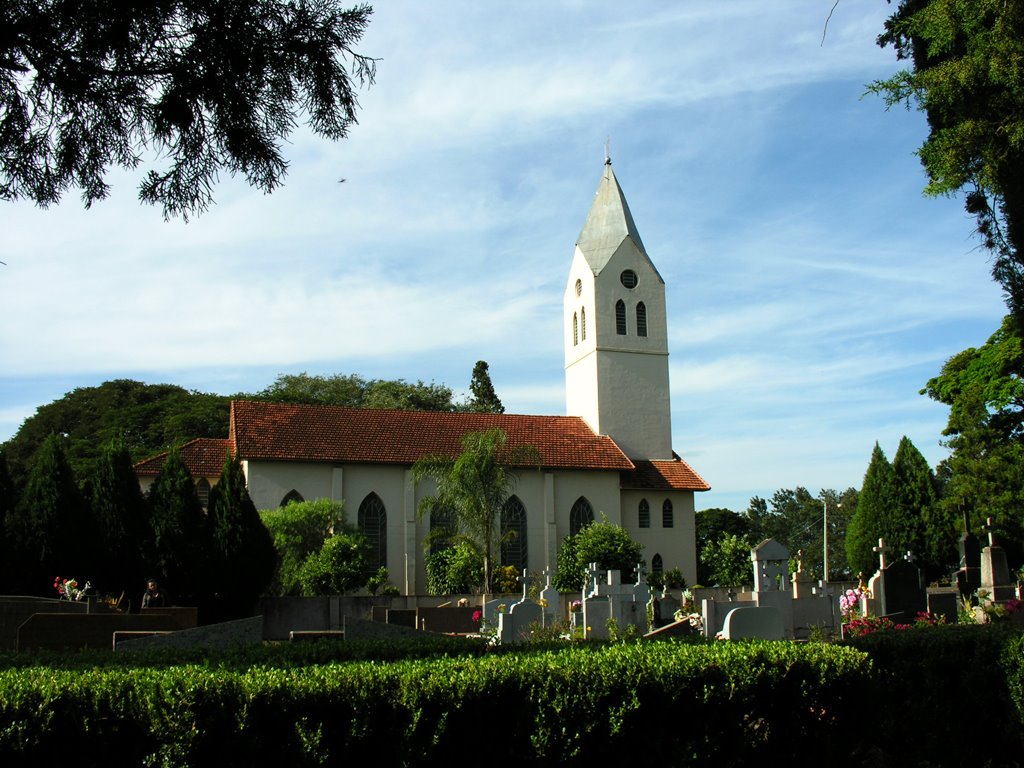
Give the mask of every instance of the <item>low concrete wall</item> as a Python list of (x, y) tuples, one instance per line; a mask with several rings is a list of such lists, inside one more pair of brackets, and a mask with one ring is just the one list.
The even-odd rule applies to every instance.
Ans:
[(14, 651), (17, 647), (19, 627), (34, 614), (39, 612), (81, 615), (87, 613), (88, 607), (86, 602), (67, 601), (30, 596), (0, 596), (0, 649)]
[[(162, 609), (142, 614), (101, 613), (97, 614), (73, 613), (34, 613), (18, 628), (16, 650), (62, 650), (92, 648), (112, 649), (114, 632), (123, 630), (136, 631), (176, 631), (182, 629), (183, 620), (187, 613), (180, 610), (175, 614), (173, 609)], [(194, 609), (190, 609), (194, 618)]]
[(119, 651), (147, 650), (157, 648), (228, 648), (246, 645), (261, 644), (263, 637), (263, 618), (259, 616), (249, 618), (198, 627), (194, 627), (165, 634), (158, 634), (142, 637), (117, 637), (121, 633), (115, 632), (114, 641), (114, 650)]

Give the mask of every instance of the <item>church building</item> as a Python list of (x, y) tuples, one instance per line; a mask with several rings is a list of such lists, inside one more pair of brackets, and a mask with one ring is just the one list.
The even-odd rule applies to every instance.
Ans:
[[(381, 410), (241, 401), (232, 401), (228, 439), (197, 439), (180, 450), (202, 497), (216, 481), (226, 452), (240, 458), (251, 498), (260, 510), (293, 501), (327, 498), (343, 502), (348, 519), (366, 534), (377, 559), (404, 594), (426, 593), (424, 541), (433, 521), (417, 514), (420, 500), (433, 493), (433, 486), (415, 482), (410, 467), (427, 454), (459, 454), (464, 434), (498, 427), (506, 432), (509, 445), (529, 444), (539, 453), (539, 464), (516, 467), (518, 482), (502, 514), (501, 529), (517, 533), (500, 551), (500, 563), (533, 572), (553, 571), (562, 539), (604, 515), (642, 545), (648, 570), (658, 572), (678, 567), (690, 585), (696, 581), (694, 493), (711, 488), (672, 448), (665, 284), (646, 251), (609, 160), (605, 161), (603, 176), (575, 248), (564, 295), (564, 334), (567, 416), (551, 416)], [(156, 479), (166, 453), (135, 465), (144, 490)]]

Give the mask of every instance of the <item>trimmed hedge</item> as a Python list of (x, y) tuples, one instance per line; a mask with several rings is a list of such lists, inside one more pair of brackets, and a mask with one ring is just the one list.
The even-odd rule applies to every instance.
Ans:
[(1, 657), (0, 667), (0, 766), (84, 765), (223, 766), (342, 764), (370, 760), (379, 765), (436, 766), (477, 762), (500, 766), (609, 765), (656, 761), (671, 765), (824, 764), (834, 766), (887, 765), (1010, 765), (1021, 755), (1024, 708), (1024, 637), (997, 627), (937, 627), (932, 629), (877, 634), (844, 644), (646, 642), (616, 645), (578, 644), (496, 651), (470, 643), (405, 644), (310, 643), (210, 655), (187, 653), (153, 655), (71, 654), (42, 664), (39, 657)]
[(357, 757), (385, 765), (450, 765), (471, 758), (493, 765), (605, 765), (616, 761), (665, 760), (674, 765), (710, 761), (720, 765), (741, 765), (753, 760), (818, 757), (835, 761), (844, 749), (837, 737), (865, 692), (870, 668), (864, 653), (834, 646), (773, 643), (699, 645), (666, 642), (610, 646), (573, 646), (556, 651), (491, 654), (479, 657), (417, 659), (385, 663), (359, 662), (239, 669), (227, 665), (73, 671), (32, 666), (0, 672), (0, 765), (109, 765), (222, 766), (337, 764)]

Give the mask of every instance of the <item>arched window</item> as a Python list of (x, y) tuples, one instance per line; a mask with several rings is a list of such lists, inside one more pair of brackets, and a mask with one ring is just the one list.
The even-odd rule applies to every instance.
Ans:
[(304, 502), (304, 497), (295, 489), (291, 489), (281, 500), (279, 506), (283, 507), (292, 502)]
[(512, 496), (506, 502), (501, 511), (501, 564), (505, 566), (514, 566), (518, 575), (528, 567), (527, 529), (527, 515), (524, 505), (517, 496)]
[(638, 511), (638, 526), (641, 528), (650, 528), (650, 509), (649, 504), (646, 499), (642, 499), (639, 504)]
[(211, 487), (209, 481), (205, 478), (201, 478), (196, 484), (196, 492), (203, 510), (207, 510), (209, 506), (209, 499)]
[(451, 546), (451, 537), (456, 531), (456, 515), (448, 506), (436, 505), (431, 509), (429, 519), (431, 536), (430, 541), (430, 554), (434, 554)]
[(574, 313), (573, 322), (573, 342), (574, 346), (578, 345), (579, 340), (578, 335), (578, 317), (576, 313)]
[(663, 504), (662, 515), (662, 528), (672, 528), (674, 524), (673, 506), (670, 500), (666, 499)]
[(651, 570), (653, 574), (662, 574), (664, 571), (663, 560), (660, 554), (657, 553), (653, 555), (651, 563)]
[(581, 322), (581, 340), (586, 341), (586, 329), (585, 308), (581, 308), (580, 314)]
[(367, 539), (369, 553), (367, 573), (376, 573), (380, 568), (387, 566), (387, 526), (385, 505), (375, 493), (371, 493), (364, 498), (358, 510), (358, 527)]
[(575, 535), (586, 526), (593, 522), (594, 516), (592, 506), (586, 498), (581, 496), (574, 504), (570, 512), (570, 535)]
[(647, 337), (647, 318), (646, 307), (643, 302), (639, 302), (636, 309), (637, 331), (638, 336), (643, 337)]
[(624, 302), (621, 299), (616, 302), (615, 308), (616, 312), (616, 333), (619, 335), (627, 335), (626, 307)]

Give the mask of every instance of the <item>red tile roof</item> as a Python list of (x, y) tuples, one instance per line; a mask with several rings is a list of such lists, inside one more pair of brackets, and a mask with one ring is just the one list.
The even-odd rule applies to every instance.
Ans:
[[(459, 455), (464, 434), (498, 427), (506, 432), (510, 445), (531, 445), (539, 452), (541, 466), (547, 469), (564, 469), (620, 471), (622, 488), (636, 489), (708, 491), (711, 486), (683, 460), (631, 461), (610, 437), (596, 435), (580, 417), (461, 413), (366, 409), (243, 401), (232, 401), (229, 439), (196, 438), (180, 447), (182, 459), (194, 477), (217, 477), (229, 451), (247, 460), (394, 464), (409, 465), (429, 454)], [(167, 456), (166, 452), (133, 465), (137, 476), (153, 476), (159, 473)]]
[[(218, 477), (222, 470), (225, 458), (232, 450), (232, 442), (228, 439), (198, 438), (181, 445), (180, 452), (183, 462), (194, 478), (207, 477)], [(160, 472), (169, 452), (165, 452), (137, 463), (133, 467), (137, 476), (155, 476)]]
[(504, 430), (511, 446), (527, 444), (537, 448), (543, 468), (632, 471), (635, 467), (611, 438), (597, 435), (579, 417), (462, 413), (364, 409), (242, 401), (232, 401), (231, 432), (238, 454), (245, 460), (266, 460), (353, 463), (410, 464), (429, 454), (458, 455), (461, 451), (461, 439), (468, 432), (497, 428)]
[(635, 460), (636, 470), (622, 473), (622, 487), (632, 489), (709, 491), (711, 486), (682, 459), (646, 461)]

